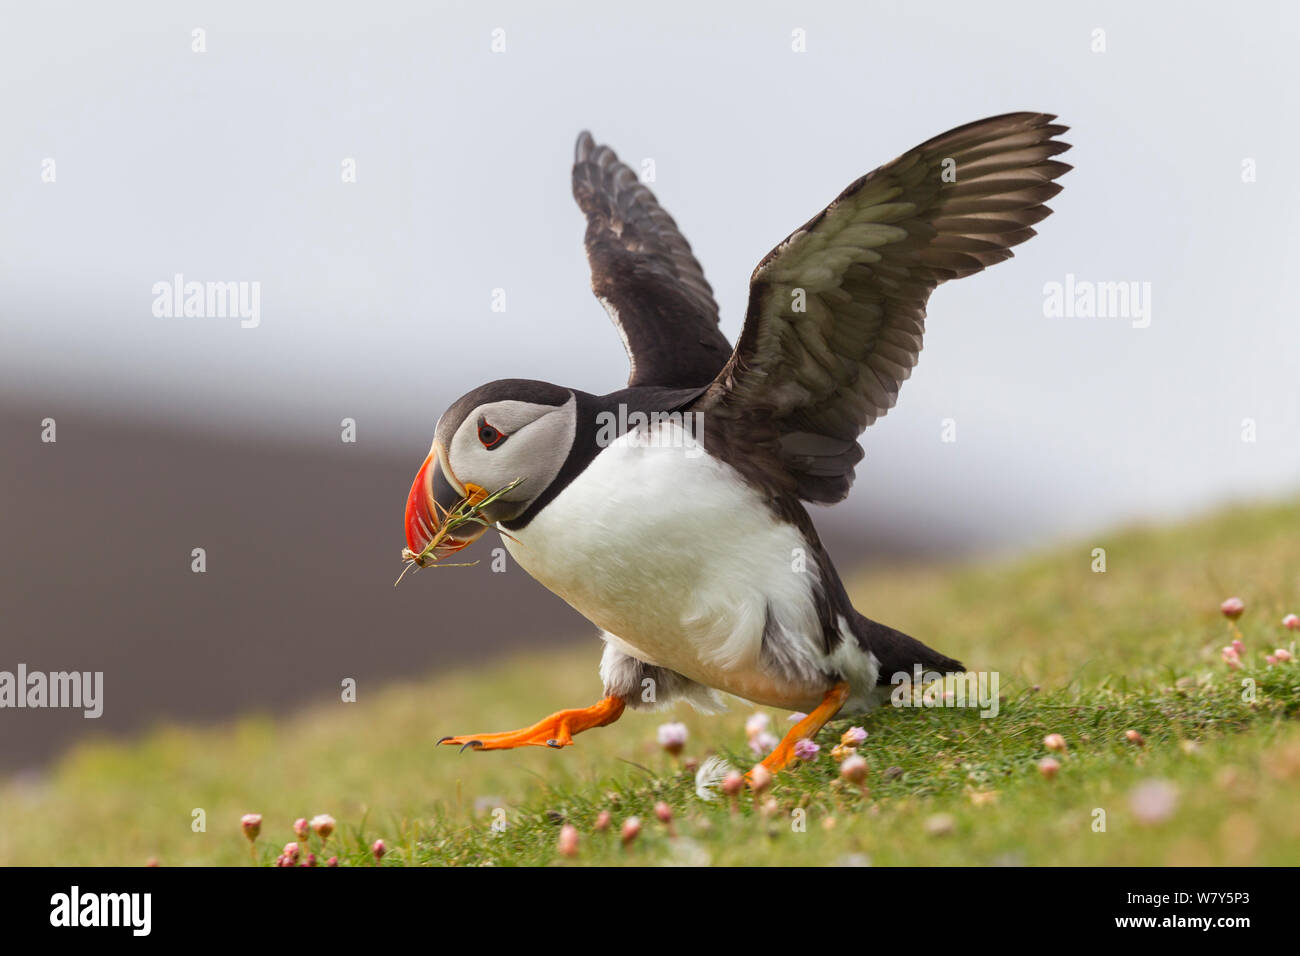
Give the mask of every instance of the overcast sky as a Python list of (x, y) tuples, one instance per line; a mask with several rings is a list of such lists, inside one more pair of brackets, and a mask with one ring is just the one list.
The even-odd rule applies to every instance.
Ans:
[[(691, 241), (715, 289), (729, 337), (739, 334), (751, 269), (771, 247), (861, 174), (940, 131), (988, 115), (1026, 108), (1058, 113), (1070, 127), (1072, 171), (1037, 237), (992, 271), (939, 289), (932, 299), (924, 354), (895, 411), (866, 433), (854, 504), (954, 522), (974, 512), (1028, 541), (1300, 486), (1300, 341), (1294, 264), (1300, 249), (1294, 4), (1094, 4), (1085, 13), (1047, 4), (695, 3), (644, 4), (142, 3), (4, 4), (0, 33), (0, 197), (0, 391), (40, 402), (76, 394), (127, 413), (274, 432), (287, 441), (336, 441), (343, 416), (356, 418), (361, 441), (402, 443), (418, 465), (443, 406), (481, 381), (510, 376), (537, 377), (598, 392), (619, 388), (627, 374), (620, 341), (589, 290), (580, 217), (568, 190), (574, 136), (586, 127), (637, 168), (652, 159), (655, 191)], [(155, 316), (155, 283), (185, 280), (260, 283), (260, 321)], [(1136, 282), (1149, 316), (1049, 316), (1044, 288), (1069, 276), (1084, 282)], [(956, 442), (941, 442), (944, 419), (955, 421)], [(505, 290), (505, 312), (491, 310), (495, 289)], [(343, 182), (344, 161), (355, 160), (356, 182)]]

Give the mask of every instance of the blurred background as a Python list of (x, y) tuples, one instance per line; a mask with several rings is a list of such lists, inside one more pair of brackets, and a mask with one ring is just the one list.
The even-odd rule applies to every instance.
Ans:
[[(580, 217), (568, 190), (573, 140), (586, 127), (640, 170), (691, 242), (714, 286), (729, 337), (739, 334), (752, 266), (854, 178), (951, 126), (1018, 108), (1059, 113), (1074, 147), (1055, 213), (1011, 262), (935, 293), (924, 354), (895, 411), (867, 432), (857, 484), (848, 503), (815, 515), (840, 565), (964, 560), (1090, 537), (1122, 522), (1171, 519), (1230, 501), (1284, 496), (1300, 485), (1300, 326), (1295, 316), (1299, 197), (1289, 165), (1300, 147), (1292, 45), (1300, 16), (1283, 3), (1143, 9), (1117, 2), (1075, 12), (1024, 2), (980, 10), (963, 3), (661, 3), (622, 10), (599, 3), (252, 3), (0, 5), (0, 197), (0, 669), (105, 671), (105, 716), (92, 722), (71, 711), (0, 710), (0, 770), (37, 766), (87, 734), (125, 733), (164, 719), (211, 720), (334, 694), (347, 676), (365, 687), (517, 647), (593, 638), (594, 629), (516, 568), (425, 571), (395, 589), (405, 496), (445, 405), (494, 377), (536, 377), (601, 393), (621, 386), (628, 369), (619, 338), (590, 292)], [(156, 317), (153, 286), (184, 280), (260, 283), (260, 319)], [(1078, 281), (1150, 283), (1150, 320), (1047, 316), (1045, 285)], [(206, 549), (206, 572), (191, 571), (192, 549)], [(42, 442), (43, 420), (55, 420), (57, 442)]]

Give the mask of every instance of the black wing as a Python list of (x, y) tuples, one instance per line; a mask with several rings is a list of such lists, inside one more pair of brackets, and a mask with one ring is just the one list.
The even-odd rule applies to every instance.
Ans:
[(585, 130), (577, 140), (572, 178), (574, 196), (588, 221), (585, 244), (592, 275), (592, 289), (621, 332), (631, 365), (628, 386), (692, 387), (708, 385), (724, 366), (733, 349), (719, 328), (718, 308), (702, 270), (674, 222), (639, 179), (607, 146), (598, 145)]
[(728, 364), (696, 404), (717, 433), (738, 432), (769, 449), (767, 479), (811, 502), (832, 503), (846, 496), (863, 451), (856, 441), (863, 430), (892, 407), (920, 352), (928, 297), (939, 283), (972, 274), (1012, 256), (1011, 248), (1036, 234), (1031, 226), (1051, 213), (1043, 203), (1062, 189), (1053, 181), (1072, 167), (1050, 158), (1070, 148), (1054, 137), (1067, 130), (1047, 114), (1013, 113), (968, 124), (934, 138), (851, 184), (834, 202), (765, 257), (754, 271), (743, 333)]

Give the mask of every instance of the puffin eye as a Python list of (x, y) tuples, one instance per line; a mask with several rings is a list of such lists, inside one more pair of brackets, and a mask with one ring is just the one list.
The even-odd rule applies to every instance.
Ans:
[(507, 436), (494, 427), (484, 421), (479, 426), (478, 433), (478, 437), (482, 445), (487, 449), (491, 450), (500, 444)]

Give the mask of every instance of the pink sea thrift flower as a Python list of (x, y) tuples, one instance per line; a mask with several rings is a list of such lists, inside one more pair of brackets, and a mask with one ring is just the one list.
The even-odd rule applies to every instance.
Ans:
[(261, 814), (255, 814), (252, 813), (241, 816), (241, 827), (244, 834), (250, 842), (255, 841), (259, 835), (263, 818)]
[(767, 754), (774, 750), (779, 745), (779, 740), (772, 734), (765, 732), (760, 732), (749, 739), (749, 746), (752, 752), (760, 756)]
[(335, 819), (331, 816), (327, 814), (319, 814), (312, 818), (309, 824), (311, 828), (323, 842), (327, 839), (333, 833), (336, 823)]
[(1286, 663), (1292, 661), (1293, 657), (1292, 653), (1287, 648), (1277, 648), (1273, 655), (1278, 662)]
[(1054, 779), (1060, 771), (1060, 763), (1056, 759), (1048, 757), (1043, 759), (1038, 762), (1038, 769), (1041, 775), (1047, 779)]
[(631, 844), (640, 833), (641, 825), (641, 820), (637, 816), (633, 816), (626, 819), (623, 823), (621, 829), (621, 839), (625, 846)]
[(751, 739), (757, 735), (766, 732), (770, 725), (770, 719), (767, 714), (760, 712), (756, 712), (747, 719), (745, 726), (746, 736)]
[(856, 748), (841, 743), (836, 745), (830, 750), (830, 755), (835, 762), (840, 763), (856, 753)]
[(867, 761), (859, 755), (854, 754), (846, 758), (840, 766), (840, 775), (846, 781), (859, 785), (865, 781), (868, 771)]
[(1164, 780), (1149, 780), (1137, 786), (1130, 795), (1130, 807), (1135, 817), (1141, 822), (1149, 825), (1161, 823), (1170, 818), (1176, 809), (1178, 801), (1178, 791), (1174, 785)]
[(730, 797), (738, 795), (744, 786), (744, 776), (737, 771), (730, 771), (724, 778), (722, 782), (722, 787), (723, 793)]
[(579, 833), (576, 827), (571, 824), (565, 824), (561, 829), (558, 842), (558, 850), (561, 855), (572, 858), (577, 856), (579, 843)]
[(863, 727), (854, 726), (846, 730), (841, 736), (841, 743), (847, 746), (854, 747), (862, 744), (868, 738), (868, 733)]
[(675, 756), (681, 753), (687, 741), (688, 733), (686, 726), (681, 723), (666, 723), (659, 726), (657, 733), (658, 742), (662, 748), (670, 754)]
[(1063, 736), (1058, 733), (1047, 734), (1043, 741), (1043, 745), (1048, 749), (1055, 752), (1064, 752), (1067, 748), (1066, 742)]
[(377, 863), (382, 860), (386, 852), (386, 845), (382, 839), (378, 839), (371, 845), (371, 851)]
[(1231, 597), (1222, 602), (1220, 609), (1222, 614), (1230, 620), (1237, 620), (1245, 610), (1245, 604), (1239, 597)]
[(1300, 617), (1293, 613), (1285, 616), (1282, 620), (1282, 625), (1289, 630), (1300, 631)]
[(801, 760), (808, 761), (815, 759), (820, 751), (820, 746), (811, 740), (805, 739), (801, 739), (794, 744), (794, 753), (797, 758)]

